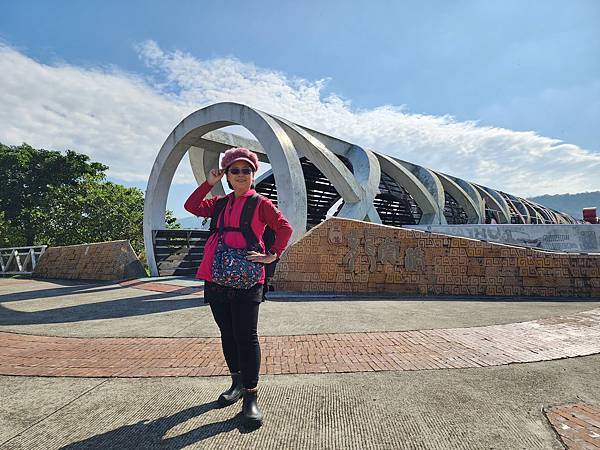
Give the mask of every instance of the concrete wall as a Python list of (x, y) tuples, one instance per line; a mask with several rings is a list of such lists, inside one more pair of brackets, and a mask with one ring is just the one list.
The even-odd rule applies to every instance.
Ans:
[(600, 298), (600, 255), (587, 255), (553, 252), (486, 242), (478, 240), (424, 232), (419, 230), (391, 227), (352, 220), (332, 218), (326, 221), (311, 230), (284, 253), (278, 265), (273, 284), (277, 290), (296, 292), (338, 293), (347, 292), (367, 294), (391, 293), (411, 296), (428, 295), (493, 296), (523, 297), (528, 296), (574, 298), (579, 297)]
[(73, 279), (114, 281), (142, 277), (146, 276), (143, 266), (127, 240), (67, 246), (49, 247), (41, 257), (33, 273), (33, 278)]
[(510, 224), (488, 225), (475, 224), (471, 225), (450, 225), (440, 226), (436, 225), (426, 226), (404, 226), (409, 228), (456, 236), (460, 236), (493, 242), (511, 244), (564, 252), (591, 252), (600, 253), (600, 225), (583, 224), (571, 225), (514, 225)]

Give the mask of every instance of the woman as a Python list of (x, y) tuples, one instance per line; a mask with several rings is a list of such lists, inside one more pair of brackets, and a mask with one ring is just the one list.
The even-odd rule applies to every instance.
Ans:
[[(226, 174), (228, 185), (234, 191), (227, 195), (227, 204), (219, 215), (220, 231), (211, 235), (205, 244), (203, 259), (195, 277), (205, 280), (204, 299), (209, 303), (215, 321), (220, 329), (223, 352), (232, 378), (232, 386), (218, 397), (219, 405), (226, 406), (235, 403), (243, 396), (242, 414), (250, 425), (261, 426), (263, 417), (257, 405), (257, 388), (261, 354), (257, 332), (258, 315), (264, 281), (264, 266), (259, 281), (248, 289), (222, 286), (213, 282), (213, 262), (220, 238), (227, 247), (245, 250), (249, 245), (240, 231), (224, 231), (228, 228), (239, 228), (241, 214), (245, 202), (256, 194), (253, 186), (255, 175), (259, 165), (257, 155), (246, 148), (237, 147), (227, 150), (222, 157), (221, 170), (212, 169), (205, 182), (194, 191), (184, 204), (185, 209), (196, 216), (212, 217), (217, 201), (223, 197), (204, 198), (216, 183)], [(246, 258), (252, 262), (266, 264), (274, 262), (284, 250), (292, 233), (290, 224), (269, 199), (260, 195), (249, 226), (256, 237), (261, 251), (248, 251)], [(262, 236), (267, 225), (275, 232), (275, 241), (269, 250), (265, 248)]]

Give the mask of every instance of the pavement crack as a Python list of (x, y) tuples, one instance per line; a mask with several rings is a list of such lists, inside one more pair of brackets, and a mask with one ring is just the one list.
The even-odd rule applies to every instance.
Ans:
[(93, 386), (71, 400), (59, 408), (27, 427), (5, 441), (0, 443), (0, 448), (2, 448), (11, 441), (20, 436), (48, 418), (59, 412), (87, 394), (110, 380), (108, 377), (96, 385)]
[(192, 321), (192, 322), (185, 325), (185, 326), (178, 330), (174, 333), (169, 336), (171, 337), (177, 337), (179, 334), (180, 333), (199, 322), (206, 319), (204, 318), (206, 317), (201, 317), (197, 319)]

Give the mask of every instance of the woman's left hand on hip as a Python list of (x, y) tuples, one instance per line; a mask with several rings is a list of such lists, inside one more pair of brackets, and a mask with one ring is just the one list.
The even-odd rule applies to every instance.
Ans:
[(253, 262), (267, 264), (269, 264), (273, 262), (277, 259), (277, 256), (275, 255), (261, 253), (254, 251), (249, 251), (247, 254), (247, 259)]

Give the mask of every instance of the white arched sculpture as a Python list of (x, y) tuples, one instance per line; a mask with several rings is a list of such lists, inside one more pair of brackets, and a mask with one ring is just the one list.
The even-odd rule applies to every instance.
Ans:
[[(487, 187), (472, 183), (379, 153), (299, 125), (288, 120), (240, 104), (227, 102), (214, 104), (196, 111), (182, 120), (166, 139), (155, 160), (146, 189), (144, 212), (144, 239), (148, 263), (153, 277), (158, 275), (153, 245), (153, 232), (165, 228), (165, 215), (168, 193), (175, 171), (183, 157), (187, 152), (197, 183), (201, 184), (211, 168), (218, 166), (220, 153), (233, 146), (245, 146), (257, 153), (260, 160), (271, 164), (271, 170), (256, 179), (257, 189), (262, 181), (273, 177), (276, 188), (277, 205), (290, 222), (294, 230), (292, 241), (299, 239), (307, 230), (307, 190), (301, 160), (307, 161), (323, 175), (337, 193), (341, 205), (337, 216), (380, 223), (382, 220), (376, 206), (383, 174), (387, 175), (412, 202), (421, 211), (416, 219), (420, 225), (447, 224), (445, 209), (449, 208), (447, 196), (454, 199), (453, 207), (458, 208), (469, 223), (481, 223), (485, 218), (486, 209), (495, 210), (503, 223), (530, 221), (531, 216), (520, 214), (511, 199), (515, 218), (511, 217), (509, 205), (501, 193)], [(534, 207), (539, 220), (568, 222), (572, 219), (526, 200), (512, 196), (533, 212)], [(252, 133), (256, 141), (217, 130), (232, 125), (240, 125)], [(222, 184), (214, 187), (212, 194), (224, 195)]]

